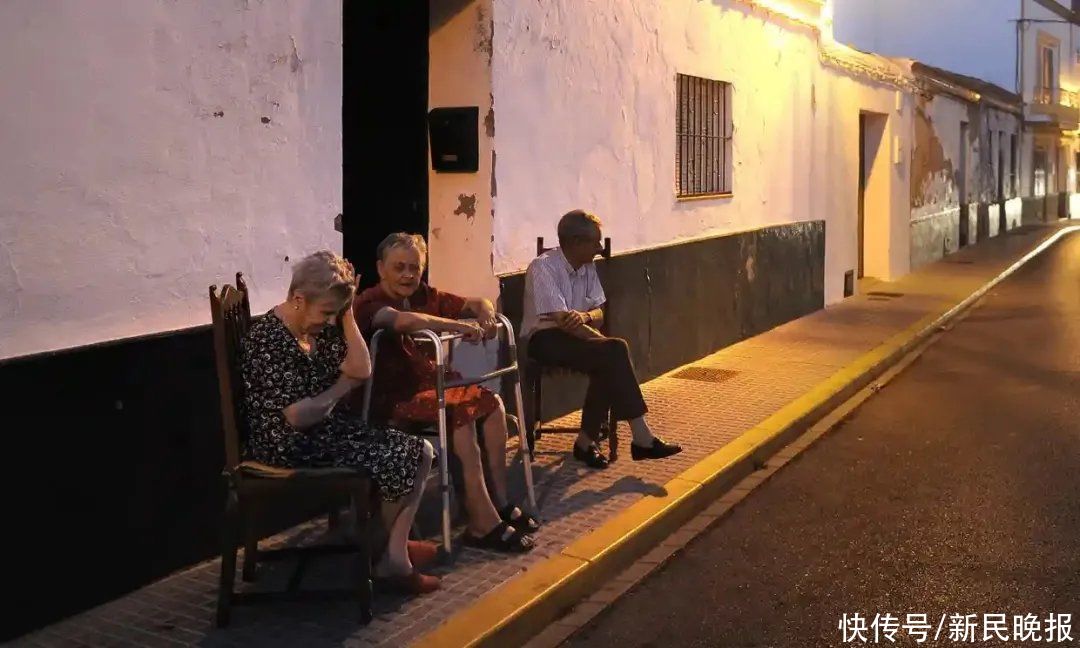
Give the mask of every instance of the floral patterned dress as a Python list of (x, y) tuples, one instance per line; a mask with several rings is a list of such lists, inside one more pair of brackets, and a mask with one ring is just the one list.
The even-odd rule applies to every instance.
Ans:
[(365, 425), (360, 418), (339, 404), (322, 422), (303, 430), (292, 428), (282, 411), (291, 404), (325, 391), (337, 381), (347, 348), (341, 327), (326, 327), (317, 338), (310, 355), (304, 352), (296, 339), (272, 309), (266, 316), (254, 322), (242, 344), (241, 363), (244, 386), (244, 413), (249, 432), (245, 452), (247, 458), (271, 465), (285, 467), (349, 467), (363, 470), (375, 480), (385, 501), (394, 501), (411, 492), (416, 486), (414, 478), (422, 457), (423, 440), (390, 428)]
[[(410, 338), (388, 329), (381, 338), (375, 366), (371, 414), (373, 419), (417, 423), (434, 423), (437, 419), (437, 402), (435, 388), (437, 367), (429, 355)], [(409, 300), (399, 300), (389, 295), (378, 285), (364, 291), (355, 298), (353, 307), (356, 322), (369, 343), (376, 330), (373, 319), (378, 312), (386, 307), (452, 319), (461, 318), (467, 301), (462, 297), (422, 284)], [(499, 403), (494, 393), (477, 385), (446, 389), (448, 428), (454, 429), (482, 420), (497, 410)], [(462, 377), (456, 372), (447, 370), (447, 380)]]

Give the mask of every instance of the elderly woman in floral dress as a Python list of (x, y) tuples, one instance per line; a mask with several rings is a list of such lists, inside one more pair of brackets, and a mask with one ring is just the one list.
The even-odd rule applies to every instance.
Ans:
[(319, 251), (296, 263), (286, 299), (253, 323), (242, 344), (241, 363), (245, 390), (244, 409), (249, 432), (245, 453), (248, 458), (274, 466), (294, 468), (331, 466), (355, 468), (371, 475), (385, 501), (398, 503), (390, 522), (387, 548), (374, 567), (374, 575), (381, 586), (411, 594), (423, 594), (439, 589), (438, 577), (422, 574), (418, 569), (435, 560), (436, 546), (408, 541), (408, 535), (433, 458), (433, 448), (427, 441), (389, 428), (367, 426), (356, 416), (335, 406), (371, 375), (370, 354), (351, 312), (357, 281), (352, 265), (331, 251)]

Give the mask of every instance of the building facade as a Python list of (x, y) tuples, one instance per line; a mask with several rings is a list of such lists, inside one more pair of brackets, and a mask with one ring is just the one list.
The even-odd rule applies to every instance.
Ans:
[[(522, 273), (542, 240), (554, 246), (559, 215), (583, 207), (601, 216), (615, 255), (599, 265), (610, 300), (612, 332), (629, 338), (640, 377), (647, 378), (859, 292), (861, 279), (896, 279), (921, 264), (1028, 220), (1060, 213), (1059, 193), (1075, 191), (1071, 75), (1053, 72), (1077, 62), (1056, 23), (1031, 23), (1032, 39), (1055, 51), (1046, 84), (1026, 58), (1025, 92), (1014, 94), (934, 63), (861, 52), (833, 40), (834, 6), (824, 0), (544, 0), (433, 0), (429, 3), (244, 1), (198, 4), (113, 0), (109, 9), (75, 0), (14, 0), (0, 4), (0, 55), (16, 64), (0, 68), (0, 143), (0, 372), (12, 403), (46, 403), (15, 410), (12, 428), (39, 431), (18, 436), (12, 456), (47, 458), (57, 477), (8, 512), (34, 531), (11, 539), (22, 560), (10, 576), (27, 605), (2, 632), (20, 631), (99, 602), (216, 552), (222, 448), (206, 287), (244, 271), (257, 314), (283, 298), (292, 261), (320, 247), (343, 251), (373, 283), (375, 246), (388, 232), (423, 232), (430, 242), (430, 281), (443, 289), (493, 298), (510, 315), (521, 313)], [(96, 530), (80, 540), (93, 561), (55, 562), (72, 528)], [(576, 401), (548, 388), (551, 408), (564, 410)], [(278, 527), (311, 512), (283, 507)], [(491, 358), (463, 353), (457, 359), (477, 367)]]
[[(897, 278), (909, 270), (910, 72), (896, 62), (848, 49), (832, 42), (825, 2), (634, 2), (623, 0), (587, 5), (567, 0), (535, 4), (493, 0), (469, 2), (431, 34), (433, 67), (440, 43), (449, 43), (454, 70), (470, 66), (471, 96), (461, 94), (464, 84), (454, 78), (454, 105), (477, 105), (487, 118), (481, 134), (480, 171), (473, 176), (434, 173), (431, 189), (432, 279), (441, 284), (500, 298), (508, 313), (520, 309), (520, 274), (535, 255), (538, 236), (553, 244), (558, 216), (576, 207), (592, 210), (602, 218), (615, 255), (604, 267), (612, 295), (613, 327), (635, 342), (635, 361), (647, 377), (850, 295), (859, 277)], [(433, 108), (440, 104), (445, 78), (432, 85)], [(460, 215), (463, 201), (475, 206), (475, 214)], [(455, 251), (475, 249), (465, 260)]]
[(957, 0), (945, 3), (922, 0), (893, 3), (886, 0), (836, 0), (836, 38), (854, 46), (892, 56), (911, 58), (1008, 89), (1022, 98), (1024, 123), (1019, 145), (1019, 194), (1023, 200), (1023, 213), (1025, 220), (1042, 221), (1066, 217), (1075, 212), (1077, 187), (1077, 131), (1080, 120), (1080, 105), (1076, 94), (1080, 84), (1080, 15), (1070, 3), (1056, 0)]
[(1023, 132), (1023, 105), (1019, 96), (986, 82), (911, 61), (910, 68), (918, 83), (912, 115), (914, 138), (911, 185), (911, 268), (939, 259), (960, 248), (997, 235), (1021, 224), (1023, 204), (1020, 183), (1020, 148)]

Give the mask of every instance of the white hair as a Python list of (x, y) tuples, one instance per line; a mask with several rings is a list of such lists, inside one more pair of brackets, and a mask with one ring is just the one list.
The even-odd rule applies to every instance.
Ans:
[(418, 234), (410, 234), (402, 232), (398, 232), (389, 235), (380, 243), (377, 249), (377, 255), (379, 260), (385, 262), (388, 255), (391, 249), (398, 248), (415, 249), (419, 254), (421, 258), (421, 266), (426, 266), (427, 250), (427, 246), (423, 237)]
[(352, 298), (355, 288), (355, 274), (347, 261), (335, 253), (327, 250), (321, 250), (302, 259), (293, 266), (292, 278), (289, 289), (289, 295), (298, 294), (312, 300), (327, 297), (337, 298), (346, 301)]

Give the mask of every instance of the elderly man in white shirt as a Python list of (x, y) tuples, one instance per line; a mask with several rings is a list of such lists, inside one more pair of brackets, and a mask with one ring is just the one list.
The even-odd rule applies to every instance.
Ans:
[(574, 210), (563, 216), (558, 225), (559, 247), (544, 253), (530, 263), (525, 280), (522, 333), (529, 341), (528, 354), (543, 365), (561, 367), (588, 374), (589, 383), (582, 411), (581, 432), (574, 445), (574, 456), (590, 467), (600, 469), (606, 468), (609, 462), (597, 446), (601, 424), (608, 420), (609, 411), (618, 420), (629, 421), (633, 434), (631, 453), (633, 461), (664, 458), (681, 452), (681, 447), (666, 443), (653, 435), (644, 417), (648, 411), (634, 372), (626, 340), (606, 337), (596, 329), (602, 325), (606, 300), (593, 260), (601, 249), (601, 222), (597, 217), (582, 210)]

